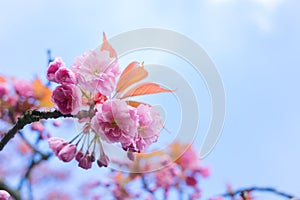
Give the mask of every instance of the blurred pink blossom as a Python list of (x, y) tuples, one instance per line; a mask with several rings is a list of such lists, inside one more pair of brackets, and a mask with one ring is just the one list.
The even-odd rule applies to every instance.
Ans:
[(35, 94), (33, 84), (30, 82), (23, 80), (15, 79), (13, 80), (14, 88), (19, 95), (27, 98), (30, 97), (34, 97)]
[(200, 159), (198, 154), (195, 150), (190, 147), (189, 146), (177, 161), (181, 165), (183, 169), (187, 169), (188, 168), (193, 170), (197, 170), (201, 166), (200, 163)]
[(210, 173), (210, 168), (206, 166), (202, 167), (199, 168), (199, 173), (205, 178), (209, 177)]
[(159, 187), (163, 188), (166, 191), (168, 191), (170, 187), (175, 186), (180, 180), (180, 175), (181, 173), (176, 164), (172, 164), (162, 169), (155, 172), (156, 181), (156, 185)]
[(44, 125), (40, 122), (33, 122), (31, 125), (31, 129), (39, 132), (40, 133), (44, 132), (45, 130), (45, 129)]

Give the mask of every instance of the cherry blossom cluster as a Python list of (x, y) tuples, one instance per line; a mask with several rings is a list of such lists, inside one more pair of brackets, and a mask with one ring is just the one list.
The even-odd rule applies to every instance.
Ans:
[(48, 80), (60, 84), (53, 90), (52, 99), (55, 108), (64, 114), (72, 114), (82, 125), (82, 131), (71, 142), (67, 142), (59, 138), (54, 138), (48, 141), (50, 146), (59, 159), (65, 162), (70, 162), (74, 157), (79, 162), (78, 166), (86, 169), (90, 168), (92, 163), (98, 158), (97, 162), (100, 167), (108, 165), (108, 159), (102, 147), (102, 141), (109, 143), (116, 143), (120, 144), (124, 151), (135, 152), (139, 152), (143, 150), (153, 143), (157, 141), (161, 130), (163, 128), (160, 115), (153, 107), (145, 103), (129, 101), (128, 97), (140, 95), (171, 91), (162, 88), (158, 85), (154, 83), (143, 83), (130, 90), (130, 86), (147, 77), (147, 72), (142, 65), (136, 62), (130, 63), (121, 74), (115, 50), (109, 44), (104, 35), (104, 41), (102, 46), (94, 50), (89, 50), (82, 55), (77, 57), (69, 69), (65, 64), (61, 58), (56, 58), (49, 65), (47, 72), (47, 76)]
[(81, 94), (82, 96), (80, 89), (76, 86), (77, 82), (75, 75), (71, 70), (65, 67), (65, 63), (63, 62), (61, 58), (57, 57), (59, 58), (55, 58), (55, 60), (50, 63), (47, 73), (47, 77), (49, 81), (53, 81), (62, 85), (57, 86), (53, 92), (52, 99), (55, 104), (54, 104), (56, 109), (57, 109), (64, 114), (77, 114), (80, 108), (81, 104)]
[(31, 82), (14, 78), (5, 78), (0, 76), (0, 116), (1, 120), (5, 121), (9, 123), (14, 123), (14, 122), (17, 118), (19, 116), (24, 112), (29, 109), (33, 109), (37, 107), (38, 105), (37, 98), (34, 88), (33, 84)]
[[(93, 199), (100, 199), (106, 196), (113, 195), (114, 198), (119, 200), (124, 199), (156, 199), (159, 195), (161, 199), (171, 199), (172, 195), (174, 198), (174, 193), (178, 192), (182, 199), (199, 199), (201, 196), (200, 182), (205, 178), (209, 176), (209, 168), (201, 163), (197, 153), (191, 146), (177, 143), (173, 143), (168, 149), (168, 152), (157, 151), (156, 153), (142, 154), (137, 154), (134, 162), (128, 164), (129, 169), (134, 172), (137, 170), (142, 171), (147, 171), (154, 165), (157, 167), (155, 171), (147, 173), (128, 173), (117, 171), (112, 171), (110, 177), (109, 182), (103, 181), (99, 181), (91, 182), (82, 187), (85, 195), (94, 195)], [(163, 192), (163, 197), (161, 196), (161, 192)], [(131, 190), (134, 186), (135, 190)], [(101, 192), (101, 188), (105, 190)], [(150, 161), (151, 159), (157, 162)], [(111, 194), (107, 194), (108, 191)]]
[[(8, 127), (12, 124), (16, 123), (17, 119), (22, 115), (28, 110), (49, 108), (53, 106), (51, 99), (51, 90), (38, 78), (32, 81), (23, 80), (13, 77), (4, 76), (0, 76), (0, 122), (3, 124), (0, 128), (0, 138), (6, 132)], [(46, 137), (44, 129), (43, 121), (32, 123), (32, 129), (41, 133), (41, 137)]]
[(198, 199), (201, 197), (200, 182), (202, 178), (207, 178), (209, 175), (209, 169), (207, 166), (203, 166), (198, 155), (197, 151), (190, 146), (192, 145), (185, 145), (178, 143), (174, 143), (170, 145), (170, 152), (166, 155), (160, 157), (161, 163), (165, 167), (162, 169), (157, 171), (153, 174), (155, 182), (156, 183), (149, 188), (150, 191), (156, 191), (161, 188), (164, 190), (164, 198), (167, 199), (170, 193), (173, 189), (177, 190), (178, 187), (180, 191), (187, 190), (188, 187), (194, 191), (187, 195), (189, 200)]

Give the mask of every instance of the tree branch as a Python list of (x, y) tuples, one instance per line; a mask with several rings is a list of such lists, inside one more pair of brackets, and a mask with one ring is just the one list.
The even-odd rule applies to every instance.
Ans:
[[(251, 187), (247, 188), (243, 188), (232, 192), (225, 193), (217, 196), (222, 197), (232, 197), (238, 195), (244, 195), (246, 193), (258, 191), (261, 192), (267, 192), (272, 193), (276, 195), (290, 199), (297, 200), (299, 200), (300, 198), (296, 197), (293, 195), (279, 191), (273, 188), (267, 187)], [(244, 200), (244, 196), (242, 196), (243, 198)]]
[[(21, 189), (23, 185), (26, 180), (28, 181), (29, 191), (29, 196), (33, 195), (32, 194), (30, 178), (31, 173), (35, 166), (39, 165), (42, 161), (47, 160), (53, 155), (51, 153), (47, 154), (40, 155), (42, 156), (37, 160), (34, 159), (36, 158), (34, 158), (37, 153), (36, 151), (32, 158), (31, 162), (27, 169), (25, 174), (24, 175), (24, 176), (20, 181), (18, 189), (21, 190)], [(30, 199), (32, 199), (31, 197)]]
[(7, 185), (3, 182), (4, 181), (0, 179), (0, 189), (7, 191), (15, 200), (21, 200), (21, 198), (19, 190), (14, 190), (12, 189)]
[(56, 118), (63, 117), (74, 117), (70, 114), (65, 115), (60, 112), (56, 110), (54, 111), (50, 111), (46, 112), (35, 110), (29, 110), (25, 112), (24, 115), (18, 118), (17, 122), (12, 129), (9, 130), (4, 136), (0, 142), (0, 151), (2, 151), (5, 146), (9, 141), (9, 140), (13, 138), (18, 131), (22, 129), (28, 124), (38, 121), (42, 119)]

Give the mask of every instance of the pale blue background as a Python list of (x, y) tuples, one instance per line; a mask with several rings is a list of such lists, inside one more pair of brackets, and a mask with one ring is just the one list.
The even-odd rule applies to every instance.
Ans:
[(109, 37), (132, 29), (148, 27), (166, 28), (182, 33), (186, 35), (204, 47), (215, 62), (223, 80), (226, 91), (227, 101), (227, 113), (223, 133), (215, 149), (203, 162), (211, 166), (212, 173), (209, 179), (202, 182), (203, 197), (224, 192), (226, 183), (232, 183), (234, 187), (256, 186), (271, 186), (300, 196), (299, 182), (300, 154), (300, 93), (299, 89), (300, 61), (300, 2), (296, 0), (251, 0), (247, 1), (231, 0), (175, 1), (110, 1), (106, 3), (102, 1), (22, 1), (13, 0), (0, 2), (0, 74), (19, 76), (30, 80), (36, 75), (44, 76), (47, 59), (46, 52), (48, 48), (52, 49), (54, 55), (63, 57), (69, 65), (75, 56), (98, 45), (101, 40), (101, 35), (104, 30)]

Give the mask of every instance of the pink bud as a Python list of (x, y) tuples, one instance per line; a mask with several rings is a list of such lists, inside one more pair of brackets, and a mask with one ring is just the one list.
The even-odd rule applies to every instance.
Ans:
[(85, 156), (80, 159), (78, 166), (84, 169), (90, 169), (92, 166), (92, 162), (91, 162), (89, 157), (87, 153)]
[(80, 162), (81, 158), (85, 155), (83, 155), (83, 151), (81, 150), (77, 152), (76, 157), (75, 156), (76, 161)]
[(64, 67), (65, 65), (65, 64), (62, 59), (63, 58), (58, 57), (56, 58), (55, 59), (55, 60), (50, 63), (47, 71), (47, 75), (46, 75), (48, 80), (54, 82), (56, 82), (55, 75), (55, 74), (60, 67)]
[(66, 145), (60, 150), (58, 154), (58, 158), (64, 162), (69, 162), (75, 157), (76, 151), (76, 145), (72, 144), (68, 144)]
[(134, 153), (132, 151), (128, 151), (127, 154), (127, 156), (129, 160), (134, 161), (136, 157)]
[(57, 83), (64, 84), (76, 84), (76, 79), (75, 75), (70, 69), (63, 67), (59, 68), (55, 73), (55, 80)]
[(96, 160), (95, 157), (95, 153), (93, 151), (92, 154), (87, 155), (89, 156), (89, 160), (92, 162), (94, 162)]
[(0, 190), (0, 200), (8, 200), (10, 198), (10, 194), (6, 191), (4, 190)]
[(49, 146), (52, 150), (56, 156), (57, 156), (59, 152), (66, 144), (65, 140), (61, 138), (53, 137), (52, 137), (48, 139), (48, 142)]
[(107, 155), (103, 154), (101, 155), (100, 156), (97, 161), (98, 166), (101, 167), (107, 167), (109, 162), (109, 159)]

